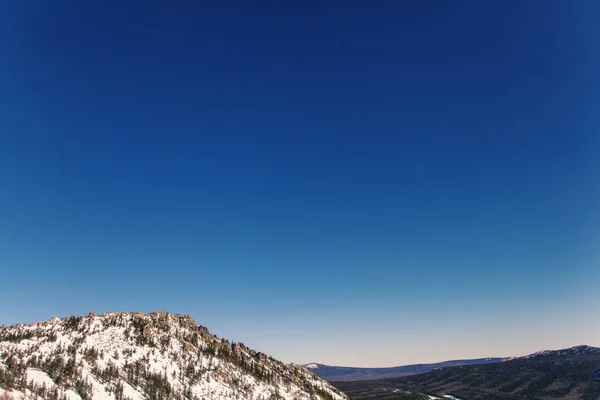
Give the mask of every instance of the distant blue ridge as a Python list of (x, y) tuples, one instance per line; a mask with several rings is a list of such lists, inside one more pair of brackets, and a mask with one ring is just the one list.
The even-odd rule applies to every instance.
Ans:
[(399, 377), (425, 373), (438, 368), (464, 365), (485, 364), (503, 362), (511, 358), (490, 357), (486, 358), (459, 360), (450, 360), (437, 363), (423, 364), (415, 364), (393, 367), (371, 368), (332, 366), (315, 363), (310, 363), (303, 365), (308, 369), (321, 378), (330, 381), (346, 381), (367, 380), (389, 378)]

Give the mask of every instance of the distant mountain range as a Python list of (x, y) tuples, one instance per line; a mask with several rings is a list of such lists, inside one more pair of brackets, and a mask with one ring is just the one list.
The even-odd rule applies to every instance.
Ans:
[(577, 346), (568, 349), (538, 352), (528, 356), (511, 359), (501, 363), (475, 364), (436, 369), (423, 374), (397, 378), (361, 381), (332, 382), (336, 387), (346, 393), (353, 399), (404, 400), (413, 399), (456, 398), (464, 400), (548, 400), (552, 399), (569, 400), (600, 400), (600, 348), (585, 346)]
[(332, 366), (315, 363), (305, 364), (304, 367), (308, 369), (321, 378), (330, 381), (345, 381), (368, 380), (399, 377), (408, 376), (428, 372), (437, 368), (467, 365), (496, 363), (508, 360), (510, 358), (502, 358), (495, 357), (491, 358), (486, 358), (459, 360), (453, 360), (436, 363), (424, 364), (416, 364), (383, 368), (370, 368), (352, 367)]

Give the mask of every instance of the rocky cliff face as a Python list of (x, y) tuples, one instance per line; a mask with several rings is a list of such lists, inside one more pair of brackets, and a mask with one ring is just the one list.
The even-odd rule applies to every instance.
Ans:
[(0, 329), (0, 395), (7, 393), (16, 399), (85, 400), (140, 400), (144, 399), (163, 400), (179, 399), (202, 400), (222, 399), (283, 400), (347, 400), (345, 395), (301, 366), (282, 363), (265, 354), (252, 350), (240, 343), (233, 343), (210, 334), (207, 328), (196, 324), (190, 316), (157, 312), (147, 314), (134, 312), (93, 314), (85, 317), (54, 318), (27, 326), (20, 324)]

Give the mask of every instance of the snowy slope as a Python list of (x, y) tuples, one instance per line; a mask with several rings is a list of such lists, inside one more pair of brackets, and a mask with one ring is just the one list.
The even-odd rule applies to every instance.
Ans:
[(198, 325), (189, 316), (159, 312), (147, 313), (104, 313), (98, 316), (91, 314), (86, 317), (53, 318), (47, 321), (26, 326), (20, 324), (0, 329), (0, 394), (7, 391), (20, 400), (26, 392), (26, 399), (75, 400), (109, 400), (232, 399), (265, 400), (269, 399), (292, 400), (346, 400), (345, 395), (301, 366), (292, 364), (286, 365), (262, 353), (254, 351), (239, 343), (233, 343), (210, 334), (206, 328)]

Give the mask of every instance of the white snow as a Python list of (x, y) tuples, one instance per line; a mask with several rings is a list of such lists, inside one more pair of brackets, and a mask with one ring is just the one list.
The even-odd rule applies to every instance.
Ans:
[(32, 368), (28, 368), (26, 372), (27, 380), (29, 382), (34, 382), (40, 385), (44, 385), (45, 384), (47, 388), (54, 388), (55, 384), (48, 374), (44, 372), (37, 369)]
[[(197, 326), (182, 325), (178, 318), (148, 315), (143, 316), (150, 322), (162, 317), (166, 322), (158, 329), (151, 324), (144, 333), (152, 343), (140, 344), (136, 341), (141, 335), (134, 326), (132, 313), (107, 313), (100, 316), (82, 317), (75, 327), (67, 328), (66, 321), (55, 318), (48, 321), (30, 325), (1, 328), (0, 333), (6, 332), (24, 334), (22, 340), (0, 340), (0, 354), (7, 352), (15, 354), (25, 363), (35, 354), (37, 358), (47, 360), (58, 354), (67, 359), (73, 357), (81, 378), (91, 386), (93, 400), (115, 400), (114, 386), (110, 386), (96, 374), (112, 365), (118, 369), (118, 380), (123, 386), (123, 395), (133, 400), (145, 400), (143, 384), (138, 387), (126, 379), (125, 366), (140, 362), (145, 366), (147, 372), (159, 374), (167, 379), (170, 386), (179, 394), (186, 388), (200, 398), (218, 398), (222, 400), (237, 400), (242, 398), (252, 400), (265, 400), (278, 393), (286, 400), (306, 400), (318, 398), (305, 389), (307, 385), (323, 390), (337, 400), (347, 400), (346, 396), (322, 380), (297, 365), (286, 365), (264, 356), (258, 363), (256, 353), (242, 345), (236, 345), (235, 351), (240, 353), (249, 365), (258, 364), (274, 377), (273, 381), (260, 380), (245, 369), (203, 350), (208, 344), (233, 351), (231, 344), (207, 333), (202, 333), (198, 342), (184, 342), (182, 338), (196, 332)], [(47, 373), (38, 368), (27, 368), (26, 375), (27, 383), (53, 388), (58, 386)], [(81, 400), (81, 396), (74, 391), (73, 385), (57, 388), (71, 400)], [(197, 381), (191, 383), (184, 373), (191, 366), (202, 371)], [(93, 362), (85, 357), (85, 351), (94, 348), (99, 355)], [(23, 392), (14, 391), (13, 397), (21, 399)], [(28, 392), (27, 400), (40, 400)], [(304, 366), (308, 368), (319, 368), (315, 363)], [(0, 366), (4, 360), (0, 355)]]

